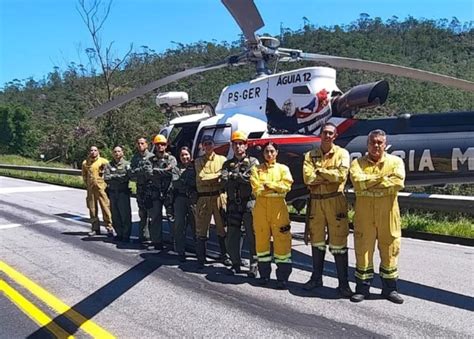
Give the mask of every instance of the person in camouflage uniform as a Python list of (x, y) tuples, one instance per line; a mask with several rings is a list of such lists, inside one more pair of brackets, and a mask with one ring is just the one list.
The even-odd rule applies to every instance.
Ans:
[(124, 159), (123, 147), (117, 145), (113, 150), (113, 159), (105, 168), (104, 179), (107, 184), (106, 191), (110, 201), (112, 217), (112, 221), (116, 234), (115, 240), (128, 242), (130, 240), (131, 226), (131, 215), (130, 196), (129, 179), (130, 163)]
[(156, 135), (153, 141), (155, 147), (154, 154), (150, 159), (152, 169), (150, 177), (151, 182), (152, 202), (150, 232), (150, 237), (153, 245), (156, 250), (163, 250), (162, 224), (163, 220), (163, 207), (166, 207), (168, 220), (172, 225), (173, 221), (173, 215), (171, 203), (171, 184), (172, 180), (176, 175), (177, 162), (174, 156), (166, 152), (167, 140), (163, 135)]
[(173, 231), (175, 244), (175, 251), (178, 253), (180, 262), (186, 262), (185, 252), (186, 230), (188, 225), (191, 225), (193, 233), (195, 235), (195, 212), (197, 199), (196, 180), (196, 175), (193, 161), (192, 160), (191, 150), (186, 145), (180, 149), (179, 154), (180, 162), (177, 169), (177, 175), (172, 182), (173, 188), (175, 219)]
[(234, 153), (234, 157), (226, 161), (222, 167), (221, 176), (227, 196), (227, 209), (226, 213), (227, 223), (227, 248), (232, 264), (231, 271), (233, 274), (241, 272), (241, 250), (245, 233), (247, 239), (250, 255), (250, 269), (247, 276), (255, 278), (257, 271), (257, 258), (255, 246), (255, 237), (252, 220), (252, 210), (255, 203), (255, 199), (252, 194), (252, 188), (249, 180), (252, 167), (258, 164), (258, 159), (246, 155), (247, 145), (247, 136), (242, 131), (236, 131), (231, 135), (232, 148)]
[(151, 208), (151, 201), (150, 197), (151, 189), (151, 184), (149, 177), (152, 169), (150, 159), (153, 155), (148, 149), (148, 144), (147, 139), (143, 137), (139, 137), (136, 142), (136, 147), (137, 151), (132, 158), (130, 166), (131, 168), (129, 173), (131, 180), (136, 181), (136, 198), (139, 211), (139, 216), (140, 220), (139, 225), (139, 241), (145, 244), (149, 243), (150, 236), (149, 235), (149, 214), (148, 209)]

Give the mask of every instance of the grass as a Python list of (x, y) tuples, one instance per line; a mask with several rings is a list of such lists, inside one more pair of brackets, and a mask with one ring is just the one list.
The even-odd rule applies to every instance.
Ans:
[[(401, 215), (402, 229), (406, 229), (412, 231), (453, 236), (474, 239), (474, 217), (465, 215), (438, 212), (414, 211), (402, 210)], [(354, 209), (349, 209), (348, 214), (350, 222), (352, 222), (354, 217)], [(289, 213), (296, 213), (296, 210), (291, 206), (289, 206)], [(301, 214), (305, 214), (305, 209), (303, 209)]]
[[(474, 239), (474, 217), (465, 215), (453, 214), (438, 212), (415, 211), (402, 210), (402, 228), (414, 231), (455, 236)], [(0, 169), (0, 175), (49, 183), (72, 187), (81, 188), (85, 187), (80, 176), (22, 171)], [(62, 168), (71, 168), (64, 164), (56, 162), (46, 163), (41, 161), (37, 161), (14, 155), (0, 155), (0, 164), (10, 164), (30, 166), (38, 166)], [(135, 183), (131, 181), (132, 192), (136, 193)], [(353, 210), (349, 210), (349, 219), (353, 220)], [(291, 205), (289, 208), (290, 213), (296, 212)]]
[[(0, 169), (0, 175), (23, 179), (31, 180), (49, 183), (78, 188), (85, 188), (81, 177), (72, 175), (45, 173), (28, 171), (24, 171), (5, 169)], [(71, 167), (59, 162), (51, 162), (47, 163), (42, 161), (37, 161), (19, 156), (15, 155), (0, 155), (0, 164), (10, 164), (28, 166), (50, 167), (59, 168), (71, 168)]]
[(405, 228), (414, 231), (437, 234), (449, 235), (466, 238), (474, 238), (474, 218), (460, 215), (455, 216), (447, 214), (423, 212), (406, 212), (402, 214), (402, 228)]

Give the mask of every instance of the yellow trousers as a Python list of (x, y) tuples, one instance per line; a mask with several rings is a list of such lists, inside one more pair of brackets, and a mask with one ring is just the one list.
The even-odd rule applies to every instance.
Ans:
[(223, 203), (223, 198), (218, 195), (213, 196), (205, 196), (199, 197), (196, 206), (196, 213), (195, 217), (196, 223), (196, 236), (199, 238), (208, 238), (209, 234), (209, 229), (212, 216), (215, 222), (217, 234), (220, 237), (225, 237), (226, 233), (224, 223), (221, 214), (221, 210)]
[(329, 249), (332, 254), (343, 254), (347, 252), (347, 238), (349, 233), (349, 229), (347, 211), (348, 211), (347, 202), (345, 196), (339, 194), (339, 196), (323, 199), (311, 199), (311, 212), (309, 224), (310, 236), (312, 246), (317, 248), (322, 251), (326, 251), (326, 229), (329, 236)]
[(394, 279), (398, 278), (398, 259), (400, 248), (401, 231), (400, 214), (396, 195), (389, 195), (380, 197), (360, 196), (356, 197), (355, 212), (354, 236), (356, 259), (356, 271), (355, 276), (361, 280), (371, 280), (374, 274), (373, 263), (373, 257), (376, 240), (377, 240), (381, 260), (380, 269), (380, 277), (386, 279)]
[(98, 215), (98, 206), (99, 204), (102, 211), (105, 226), (109, 232), (113, 230), (111, 221), (110, 202), (107, 195), (105, 191), (105, 187), (91, 186), (93, 187), (88, 187), (87, 192), (86, 203), (89, 210), (90, 216), (90, 220), (92, 227), (92, 231), (100, 231), (100, 225)]
[(290, 221), (287, 207), (284, 198), (257, 197), (255, 207), (253, 211), (253, 223), (255, 232), (257, 257), (259, 262), (271, 262), (270, 242), (273, 237), (275, 263), (291, 263), (291, 242)]

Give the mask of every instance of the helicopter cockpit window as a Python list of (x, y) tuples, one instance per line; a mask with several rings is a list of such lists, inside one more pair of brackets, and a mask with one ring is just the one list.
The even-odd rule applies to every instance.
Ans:
[(307, 85), (303, 86), (299, 86), (293, 87), (293, 94), (310, 94), (311, 92)]
[(164, 136), (168, 139), (168, 130), (169, 129), (165, 128), (161, 130), (160, 130), (159, 134), (163, 135)]
[(192, 149), (193, 144), (193, 140), (199, 123), (192, 122), (194, 123), (187, 123), (178, 125), (174, 125), (172, 129), (167, 131), (167, 137), (169, 146), (168, 147), (168, 151), (175, 156), (177, 156), (177, 154), (181, 148), (181, 147), (186, 146)]
[[(231, 126), (225, 125), (221, 126), (212, 127), (204, 129), (200, 134), (199, 141), (199, 145), (204, 135), (210, 135), (213, 137), (215, 145), (215, 152), (220, 155), (227, 156), (230, 146), (231, 130)], [(197, 156), (201, 156), (205, 153), (200, 148)]]

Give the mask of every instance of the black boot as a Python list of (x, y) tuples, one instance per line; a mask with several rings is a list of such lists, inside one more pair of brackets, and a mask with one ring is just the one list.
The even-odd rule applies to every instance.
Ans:
[(316, 247), (312, 247), (312, 254), (313, 272), (310, 280), (303, 285), (303, 290), (309, 291), (319, 287), (323, 286), (322, 276), (324, 267), (324, 263), (325, 251), (320, 250)]
[(287, 289), (287, 283), (290, 275), (292, 271), (292, 264), (290, 263), (277, 263), (276, 278), (277, 276), (277, 289)]
[(250, 265), (249, 270), (247, 274), (247, 276), (251, 278), (255, 278), (257, 275), (258, 270), (257, 263), (255, 262), (251, 262)]
[(260, 277), (259, 281), (257, 282), (261, 285), (265, 285), (269, 282), (271, 273), (271, 263), (269, 262), (259, 262), (258, 265), (258, 270)]
[(206, 259), (206, 244), (207, 238), (205, 237), (198, 237), (196, 241), (196, 257), (197, 255), (198, 268), (200, 269), (204, 268), (204, 266)]
[(232, 266), (232, 262), (227, 252), (225, 240), (225, 237), (218, 236), (218, 240), (220, 248), (221, 256), (222, 263), (226, 266)]
[(397, 279), (391, 279), (381, 278), (382, 284), (382, 291), (381, 295), (391, 302), (398, 304), (402, 304), (405, 300), (398, 294), (397, 289)]
[(337, 272), (338, 279), (339, 283), (337, 290), (340, 295), (345, 298), (350, 298), (353, 294), (353, 293), (349, 286), (348, 279), (348, 254), (347, 252), (343, 254), (334, 254), (335, 261)]
[(360, 302), (364, 300), (369, 298), (370, 294), (370, 292), (369, 291), (372, 279), (366, 280), (362, 280), (356, 277), (356, 292), (350, 297), (350, 301), (353, 302)]

